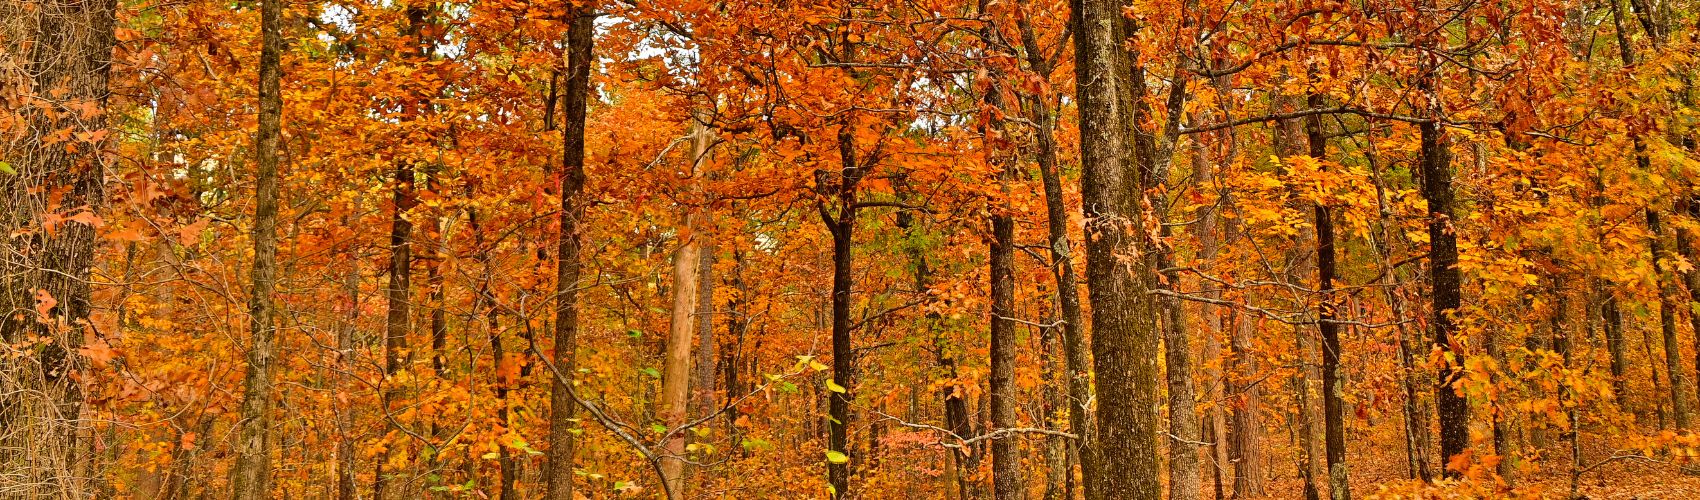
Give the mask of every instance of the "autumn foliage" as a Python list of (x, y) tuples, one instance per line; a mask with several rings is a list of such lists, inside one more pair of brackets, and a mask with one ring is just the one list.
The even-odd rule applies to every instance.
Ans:
[(1037, 0), (222, 1), (0, 0), (0, 498), (1047, 498), (1685, 498), (1700, 490), (1700, 137), (1700, 5), (1688, 0)]

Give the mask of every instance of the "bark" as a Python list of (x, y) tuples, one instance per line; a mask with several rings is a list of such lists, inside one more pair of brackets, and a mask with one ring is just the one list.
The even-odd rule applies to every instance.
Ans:
[[(486, 245), (478, 211), (474, 209), (468, 213), (468, 221), (477, 251), (475, 256), (483, 272), (478, 288), (476, 301), (472, 311), (484, 310), (485, 332), (490, 344), (490, 355), (497, 367), (506, 361), (507, 351), (501, 335), (500, 320), (500, 305), (491, 286), (495, 276), (495, 272), (490, 253), (491, 248)], [(518, 465), (505, 446), (497, 446), (499, 500), (516, 500), (519, 494), (514, 484), (518, 478)], [(492, 381), (497, 401), (497, 418), (505, 428), (510, 421), (509, 381), (500, 376), (501, 371), (497, 370), (498, 375)], [(527, 374), (523, 368), (520, 375), (523, 379)], [(472, 365), (477, 366), (474, 358)], [(546, 130), (552, 129), (546, 124)], [(473, 475), (470, 469), (468, 475)]]
[[(1466, 451), (1469, 443), (1468, 428), (1468, 402), (1452, 386), (1458, 367), (1454, 365), (1462, 362), (1461, 354), (1455, 351), (1453, 337), (1458, 330), (1453, 315), (1461, 305), (1461, 275), (1457, 267), (1458, 257), (1456, 233), (1453, 227), (1454, 214), (1451, 157), (1444, 128), (1438, 122), (1425, 122), (1419, 125), (1420, 145), (1420, 167), (1423, 184), (1422, 194), (1428, 204), (1429, 220), (1427, 224), (1430, 241), (1429, 270), (1432, 285), (1431, 298), (1431, 325), (1433, 345), (1445, 355), (1455, 356), (1456, 361), (1440, 363), (1436, 385), (1436, 411), (1440, 426), (1440, 445), (1443, 462), (1449, 463), (1451, 458)], [(1419, 80), (1419, 89), (1431, 96), (1431, 102), (1437, 102), (1436, 67), (1428, 66)], [(1447, 477), (1458, 477), (1462, 472), (1448, 468), (1444, 473)], [(1439, 109), (1429, 109), (1431, 115), (1439, 115)]]
[[(841, 169), (838, 174), (835, 197), (838, 205), (837, 215), (833, 216), (823, 202), (819, 207), (820, 213), (832, 236), (833, 276), (831, 293), (832, 371), (832, 382), (838, 387), (829, 394), (828, 450), (839, 452), (854, 460), (848, 441), (848, 427), (850, 420), (850, 403), (853, 399), (854, 355), (851, 338), (851, 310), (853, 283), (853, 238), (857, 219), (858, 183), (871, 165), (863, 165), (858, 160), (849, 124), (842, 124), (837, 136)], [(828, 462), (829, 481), (834, 499), (853, 497), (849, 491), (850, 461)]]
[[(575, 7), (569, 10), (571, 23), (567, 36), (567, 64), (563, 98), (564, 118), (561, 128), (563, 143), (560, 177), (561, 189), (561, 212), (556, 283), (554, 364), (559, 371), (569, 377), (576, 373), (578, 295), (581, 277), (580, 258), (583, 222), (587, 200), (581, 199), (586, 178), (584, 170), (587, 103), (590, 96), (590, 67), (593, 62), (594, 20), (597, 14), (585, 8)], [(573, 500), (573, 463), (575, 454), (574, 423), (575, 403), (570, 393), (572, 389), (559, 377), (552, 377), (548, 460), (544, 475), (547, 486), (545, 499), (554, 500)]]
[(1094, 369), (1098, 379), (1098, 448), (1093, 459), (1102, 459), (1098, 466), (1116, 474), (1100, 474), (1088, 488), (1088, 499), (1155, 500), (1162, 494), (1157, 455), (1158, 372), (1154, 353), (1158, 346), (1155, 309), (1150, 293), (1155, 281), (1148, 245), (1141, 240), (1145, 223), (1140, 205), (1139, 173), (1129, 160), (1125, 145), (1134, 118), (1126, 97), (1129, 89), (1122, 83), (1133, 64), (1122, 50), (1121, 5), (1115, 0), (1075, 0), (1071, 5), (1075, 48), (1077, 97), (1080, 103), (1083, 212), (1086, 217), (1087, 280), (1092, 307)]
[[(396, 384), (400, 372), (406, 369), (410, 361), (408, 342), (412, 303), (411, 290), (412, 244), (414, 225), (407, 214), (418, 204), (414, 166), (410, 160), (396, 159), (394, 163), (392, 194), (391, 230), (389, 239), (390, 257), (387, 269), (388, 280), (385, 290), (387, 307), (384, 350), (384, 380), (382, 385), (381, 408), (387, 428), (394, 425), (395, 404), (400, 391)], [(420, 6), (409, 6), (405, 12), (409, 21), (408, 34), (414, 37), (418, 52), (411, 55), (415, 65), (423, 65), (429, 57), (429, 47), (424, 40), (424, 27), (428, 14), (427, 8)], [(387, 447), (378, 457), (374, 477), (374, 500), (383, 500), (387, 495), (389, 474), (385, 472), (385, 464), (393, 447)], [(429, 97), (414, 96), (414, 100), (408, 104), (409, 111), (416, 115), (424, 111), (429, 104)]]
[[(1201, 493), (1198, 448), (1200, 437), (1199, 421), (1196, 412), (1196, 393), (1190, 336), (1186, 326), (1184, 305), (1176, 295), (1165, 295), (1159, 303), (1163, 314), (1162, 329), (1168, 391), (1169, 429), (1169, 483), (1171, 500), (1199, 500)], [(1185, 78), (1178, 69), (1171, 85), (1167, 101), (1168, 121), (1154, 151), (1153, 168), (1141, 182), (1146, 193), (1167, 193), (1172, 156), (1178, 135), (1179, 120), (1187, 97)], [(1172, 237), (1172, 229), (1168, 224), (1168, 203), (1163, 196), (1150, 201), (1159, 224), (1159, 236), (1166, 241)], [(1155, 267), (1159, 269), (1175, 269), (1174, 250), (1164, 242), (1155, 247)], [(1180, 279), (1179, 271), (1169, 271), (1155, 284), (1161, 290), (1173, 292)]]
[[(1007, 202), (1001, 207), (994, 207), (990, 258), (991, 318), (990, 379), (991, 393), (990, 398), (992, 430), (1017, 427), (1015, 402), (1014, 365), (1016, 356), (1014, 312), (1014, 249), (1013, 222)], [(1012, 436), (993, 440), (990, 446), (993, 465), (994, 496), (999, 500), (1018, 500), (1023, 496), (1019, 473), (1018, 440)], [(1005, 168), (999, 178), (1006, 183), (1012, 176), (1010, 169)]]
[[(1069, 234), (1069, 221), (1059, 168), (1055, 133), (1057, 117), (1050, 96), (1033, 96), (1027, 106), (1031, 111), (1031, 119), (1036, 125), (1037, 162), (1045, 195), (1047, 222), (1047, 240), (1049, 244), (1052, 270), (1056, 280), (1058, 307), (1062, 315), (1061, 334), (1066, 367), (1067, 395), (1070, 428), (1078, 437), (1074, 444), (1080, 465), (1082, 482), (1091, 485), (1098, 475), (1094, 453), (1096, 432), (1090, 406), (1089, 355), (1083, 338), (1084, 326), (1079, 294), (1079, 284), (1073, 262), (1073, 249)], [(1025, 55), (1031, 72), (1047, 77), (1055, 69), (1038, 50), (1028, 50)], [(1017, 19), (1024, 47), (1036, 48), (1038, 44), (1031, 23), (1025, 15)]]
[(236, 458), (232, 474), (232, 494), (235, 499), (270, 498), (270, 467), (273, 358), (276, 354), (273, 344), (276, 326), (274, 295), (276, 275), (279, 142), (281, 131), (280, 69), (282, 0), (262, 0), (261, 5), (261, 30), (262, 44), (259, 65), (259, 110), (255, 144), (256, 167), (255, 216), (251, 234), (254, 256), (251, 272), (249, 364), (246, 371)]
[[(390, 258), (386, 270), (388, 278), (385, 293), (387, 307), (384, 350), (384, 380), (382, 395), (382, 413), (393, 416), (399, 391), (395, 381), (408, 362), (407, 349), (407, 334), (409, 329), (410, 301), (411, 242), (413, 226), (405, 215), (417, 202), (413, 189), (413, 169), (405, 163), (399, 163), (394, 171), (393, 209), (389, 242)], [(380, 500), (386, 493), (387, 474), (383, 472), (388, 452), (380, 454), (374, 481), (374, 497)]]
[[(708, 231), (698, 231), (698, 238), (702, 240), (702, 247), (699, 253), (698, 277), (697, 348), (692, 386), (694, 387), (692, 405), (699, 414), (715, 411), (716, 373), (719, 346), (716, 339), (714, 318), (717, 313), (714, 298), (716, 283), (714, 268), (717, 259), (715, 242)], [(712, 228), (712, 222), (708, 220), (709, 215), (705, 209), (703, 224), (705, 229)], [(735, 397), (734, 393), (728, 392), (728, 397)]]
[[(999, 166), (996, 181), (1004, 197), (990, 208), (991, 239), (989, 243), (990, 333), (990, 390), (989, 401), (991, 422), (988, 431), (1017, 427), (1015, 372), (1016, 351), (1015, 308), (1015, 254), (1014, 223), (1008, 198), (1010, 194), (1009, 184), (1015, 177), (1014, 158), (1007, 158), (990, 139), (994, 130), (1001, 136), (1007, 136), (1002, 120), (994, 118), (980, 124), (988, 161)], [(992, 440), (989, 446), (992, 460), (993, 493), (996, 500), (1019, 500), (1023, 497), (1018, 438), (1011, 436)], [(1003, 107), (1001, 90), (994, 80), (985, 84), (984, 99), (986, 106), (994, 109)], [(998, 44), (1000, 38), (993, 24), (987, 23), (981, 32), (981, 40), (989, 47)], [(979, 5), (980, 15), (985, 15), (986, 4), (983, 0)], [(991, 72), (992, 79), (1003, 76), (998, 72)]]
[(1675, 323), (1675, 291), (1660, 260), (1668, 258), (1662, 242), (1664, 232), (1659, 211), (1649, 207), (1645, 212), (1646, 220), (1650, 236), (1648, 244), (1659, 296), (1660, 322), (1665, 359), (1664, 360), (1675, 429), (1681, 431), (1690, 429), (1691, 411), (1687, 396), (1688, 380), (1680, 358), (1678, 335)]
[[(1700, 270), (1693, 267), (1682, 273), (1683, 283), (1687, 290), (1691, 310), (1689, 316), (1691, 328), (1695, 335), (1696, 358), (1694, 359), (1696, 372), (1695, 378), (1697, 390), (1700, 390), (1700, 311), (1692, 311), (1692, 304), (1700, 304)], [(1700, 262), (1693, 246), (1693, 236), (1685, 225), (1678, 224), (1675, 231), (1676, 240), (1675, 245), (1678, 254), (1692, 265)], [(1679, 200), (1678, 212), (1687, 214), (1691, 223), (1700, 219), (1700, 204), (1696, 204), (1693, 198)], [(1696, 393), (1696, 401), (1700, 404), (1700, 393)]]
[[(662, 378), (661, 419), (668, 428), (686, 423), (689, 398), (694, 339), (698, 332), (699, 309), (703, 298), (700, 290), (702, 274), (704, 237), (699, 232), (705, 228), (703, 207), (690, 207), (677, 234), (681, 245), (674, 254), (671, 321)], [(664, 454), (660, 457), (662, 473), (670, 491), (682, 494), (684, 486), (685, 433), (680, 433), (664, 444)], [(708, 151), (706, 124), (693, 118), (691, 126), (692, 136), (690, 156), (693, 193), (701, 191), (702, 161)]]
[[(81, 361), (74, 354), (84, 343), (83, 325), (90, 317), (90, 273), (96, 241), (92, 225), (67, 221), (52, 231), (40, 231), (48, 215), (68, 216), (83, 210), (99, 212), (104, 205), (102, 190), (105, 141), (47, 144), (42, 140), (62, 129), (80, 133), (105, 130), (116, 1), (110, 0), (53, 0), (38, 2), (9, 2), (0, 6), (0, 61), (15, 69), (18, 99), (8, 105), (23, 132), (14, 138), (23, 148), (4, 152), (16, 173), (0, 173), (0, 234), (8, 235), (0, 244), (0, 343), (14, 345), (28, 334), (53, 339), (30, 358), (13, 358), (0, 367), (0, 428), (0, 490), (50, 492), (66, 497), (85, 497), (94, 490), (82, 479), (80, 458), (90, 442), (78, 437), (83, 396), (70, 375)], [(50, 300), (57, 304), (38, 314), (37, 302)], [(97, 113), (78, 112), (81, 105), (91, 105)]]
[[(1600, 293), (1606, 296), (1600, 308), (1609, 358), (1609, 366), (1612, 377), (1613, 398), (1619, 409), (1630, 410), (1627, 399), (1625, 372), (1626, 366), (1624, 340), (1622, 329), (1622, 317), (1617, 298), (1613, 291), (1601, 289)], [(1600, 290), (1600, 285), (1596, 282), (1595, 288)]]
[[(742, 250), (733, 250), (734, 265), (730, 283), (737, 293), (728, 303), (727, 329), (732, 341), (732, 349), (722, 350), (722, 364), (724, 373), (726, 397), (729, 404), (738, 395), (745, 391), (742, 385), (741, 370), (743, 347), (748, 324), (749, 313), (745, 309), (750, 292), (743, 278), (746, 263), (746, 259)], [(725, 415), (726, 430), (730, 443), (738, 452), (740, 457), (750, 457), (750, 450), (742, 446), (742, 435), (737, 423), (740, 416), (740, 408), (735, 405), (728, 408)]]
[[(344, 277), (343, 292), (347, 298), (345, 323), (339, 330), (337, 340), (337, 391), (350, 391), (350, 375), (354, 368), (353, 355), (357, 342), (356, 338), (359, 309), (360, 258), (354, 249), (348, 249), (349, 273)], [(352, 405), (339, 400), (335, 422), (338, 433), (336, 453), (337, 457), (336, 479), (337, 485), (336, 500), (354, 500), (358, 495), (356, 481), (355, 439), (352, 429), (354, 418)], [(345, 227), (356, 228), (351, 210), (344, 218)], [(358, 206), (360, 201), (356, 199), (351, 205)]]
[[(1227, 398), (1223, 367), (1227, 362), (1221, 340), (1223, 325), (1221, 312), (1215, 304), (1201, 305), (1203, 346), (1202, 357), (1205, 361), (1204, 376), (1208, 386), (1207, 399), (1213, 403), (1205, 421), (1210, 452), (1210, 467), (1213, 480), (1214, 496), (1217, 500), (1225, 498), (1225, 466), (1230, 463), (1227, 452), (1227, 415), (1224, 409)], [(1198, 260), (1206, 266), (1214, 266), (1219, 254), (1220, 222), (1216, 204), (1199, 207), (1196, 216), (1197, 223), (1193, 229), (1198, 245)], [(1193, 154), (1194, 182), (1201, 191), (1210, 192), (1215, 189), (1214, 165), (1206, 159), (1204, 148), (1195, 141)], [(1206, 298), (1220, 302), (1222, 294), (1219, 286), (1211, 286), (1205, 293)], [(1226, 196), (1218, 195), (1217, 204), (1226, 201)]]
[[(1340, 380), (1340, 360), (1341, 354), (1339, 324), (1335, 321), (1337, 309), (1333, 282), (1336, 275), (1336, 255), (1333, 222), (1329, 206), (1318, 202), (1314, 207), (1314, 222), (1318, 283), (1321, 299), (1318, 309), (1318, 327), (1322, 343), (1321, 383), (1324, 406), (1325, 451), (1331, 497), (1335, 500), (1346, 500), (1350, 498), (1349, 480), (1345, 441), (1345, 416), (1343, 398), (1344, 389)], [(1306, 130), (1310, 156), (1320, 162), (1326, 158), (1327, 146), (1320, 116), (1313, 115), (1306, 120)], [(1313, 93), (1307, 101), (1312, 109), (1322, 107), (1322, 96)]]
[(1380, 281), (1396, 328), (1401, 384), (1404, 393), (1403, 412), (1408, 477), (1426, 482), (1432, 479), (1428, 462), (1428, 421), (1420, 407), (1420, 395), (1418, 387), (1415, 354), (1405, 322), (1406, 314), (1405, 302), (1397, 287), (1398, 272), (1391, 262), (1394, 233), (1390, 230), (1388, 222), (1392, 215), (1385, 182), (1378, 164), (1372, 140), (1370, 150), (1365, 156), (1370, 166), (1377, 198), (1378, 217), (1376, 222), (1374, 242), (1381, 271)]
[(1257, 355), (1253, 347), (1255, 334), (1253, 317), (1248, 314), (1229, 312), (1233, 331), (1231, 345), (1232, 375), (1229, 380), (1229, 392), (1237, 398), (1230, 428), (1229, 457), (1234, 466), (1234, 498), (1247, 498), (1261, 496), (1265, 493), (1265, 473), (1261, 439), (1264, 433), (1261, 416), (1261, 388), (1257, 378), (1260, 371)]
[[(1291, 420), (1298, 453), (1295, 463), (1302, 486), (1302, 496), (1307, 500), (1316, 500), (1321, 497), (1327, 475), (1323, 416), (1320, 349), (1317, 339), (1306, 326), (1293, 326), (1294, 344), (1298, 365), (1291, 380), (1296, 416)], [(1314, 271), (1316, 262), (1316, 242), (1313, 234), (1298, 233), (1284, 253), (1286, 264), (1282, 278), (1285, 283), (1297, 286), (1308, 281), (1306, 275)], [(1305, 121), (1290, 119), (1279, 122), (1272, 132), (1271, 142), (1274, 149), (1283, 159), (1307, 153)], [(1297, 187), (1289, 187), (1285, 194), (1286, 209), (1297, 211), (1316, 208), (1299, 200)], [(1308, 104), (1294, 96), (1276, 96), (1273, 104), (1283, 110), (1294, 110)], [(1295, 295), (1291, 299), (1296, 307), (1308, 307), (1307, 298)], [(1284, 161), (1278, 168), (1285, 173), (1288, 169)]]
[[(1662, 252), (1660, 220), (1658, 211), (1650, 207), (1645, 210), (1645, 215), (1651, 237), (1648, 244), (1660, 299), (1661, 330), (1665, 357), (1665, 366), (1671, 417), (1676, 429), (1681, 431), (1689, 428), (1691, 415), (1690, 408), (1686, 402), (1686, 377), (1680, 367), (1680, 357), (1676, 350), (1677, 341), (1673, 314), (1674, 310), (1672, 292), (1664, 275), (1660, 270), (1659, 258)], [(1620, 4), (1614, 0), (1610, 3), (1622, 64), (1627, 67), (1635, 64), (1636, 53), (1625, 28)], [(1630, 5), (1640, 21), (1645, 32), (1655, 48), (1661, 46), (1664, 38), (1660, 23), (1654, 20), (1653, 13), (1641, 2), (1631, 0)], [(1650, 171), (1651, 161), (1646, 152), (1646, 145), (1638, 134), (1631, 132), (1637, 167), (1643, 171)], [(1661, 412), (1661, 429), (1664, 425), (1664, 418)], [(1655, 373), (1655, 385), (1659, 382)]]

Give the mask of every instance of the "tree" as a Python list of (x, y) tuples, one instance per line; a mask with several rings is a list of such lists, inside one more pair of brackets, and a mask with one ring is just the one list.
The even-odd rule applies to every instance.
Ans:
[(249, 366), (246, 371), (237, 461), (232, 482), (235, 497), (246, 499), (270, 497), (271, 411), (272, 407), (274, 340), (276, 325), (274, 300), (277, 236), (279, 140), (281, 133), (281, 97), (279, 60), (282, 47), (281, 20), (284, 3), (280, 0), (261, 1), (261, 36), (263, 40), (259, 64), (259, 117), (255, 136), (256, 178), (254, 223), (251, 231), (254, 249), (254, 260), (251, 277)]
[(1087, 283), (1092, 310), (1092, 349), (1098, 392), (1096, 466), (1116, 474), (1100, 474), (1088, 488), (1088, 498), (1155, 499), (1161, 495), (1156, 450), (1157, 366), (1151, 355), (1158, 347), (1155, 309), (1148, 293), (1153, 287), (1152, 265), (1144, 260), (1150, 245), (1143, 241), (1145, 222), (1140, 206), (1140, 179), (1125, 147), (1134, 117), (1122, 95), (1131, 91), (1122, 82), (1132, 62), (1118, 48), (1123, 35), (1119, 2), (1102, 0), (1082, 0), (1070, 5), (1074, 28), (1077, 97), (1080, 111), (1081, 189), (1086, 217)]
[[(585, 139), (587, 106), (590, 95), (590, 67), (593, 63), (594, 23), (597, 14), (588, 6), (574, 5), (567, 9), (566, 19), (570, 22), (566, 40), (567, 53), (563, 93), (562, 150), (560, 168), (560, 228), (557, 239), (557, 261), (553, 366), (571, 377), (576, 368), (579, 305), (578, 298), (582, 282), (580, 261), (586, 200), (582, 199), (585, 181)], [(576, 408), (569, 381), (557, 376), (552, 379), (549, 425), (550, 446), (545, 474), (547, 481), (547, 498), (554, 500), (571, 500), (573, 496), (575, 445), (573, 416)]]
[(90, 486), (80, 481), (83, 423), (84, 394), (72, 375), (84, 364), (78, 354), (91, 328), (91, 272), (95, 264), (97, 212), (103, 209), (109, 128), (108, 106), (117, 1), (0, 2), (0, 63), (6, 64), (7, 82), (0, 90), (9, 136), (0, 155), (0, 231), (6, 235), (0, 244), (0, 343), (23, 348), (0, 372), (0, 382), (11, 388), (0, 399), (0, 459), (0, 489), (25, 488), (68, 496), (83, 496)]

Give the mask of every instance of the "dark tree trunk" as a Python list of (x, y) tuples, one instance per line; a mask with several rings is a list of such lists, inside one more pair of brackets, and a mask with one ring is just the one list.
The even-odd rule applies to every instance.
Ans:
[[(1079, 437), (1074, 444), (1084, 483), (1091, 484), (1097, 476), (1096, 463), (1092, 451), (1096, 434), (1093, 428), (1094, 421), (1088, 405), (1091, 395), (1087, 376), (1091, 363), (1083, 337), (1084, 326), (1079, 294), (1079, 284), (1073, 262), (1068, 216), (1059, 167), (1055, 132), (1057, 116), (1050, 97), (1041, 95), (1030, 98), (1031, 119), (1036, 125), (1037, 162), (1045, 195), (1047, 222), (1047, 238), (1050, 249), (1051, 263), (1056, 281), (1058, 306), (1062, 315), (1061, 334), (1066, 367), (1067, 396), (1070, 430)], [(1055, 69), (1038, 50), (1030, 50), (1025, 54), (1030, 72), (1046, 77)], [(1038, 44), (1029, 19), (1024, 16), (1017, 19), (1024, 47), (1037, 48)], [(1073, 475), (1069, 472), (1066, 477), (1072, 482)]]
[[(596, 14), (585, 8), (576, 7), (569, 10), (571, 22), (567, 37), (567, 63), (563, 105), (565, 115), (561, 126), (563, 146), (560, 176), (561, 190), (561, 208), (556, 287), (554, 365), (559, 372), (569, 377), (576, 373), (578, 298), (582, 266), (580, 258), (586, 202), (582, 198), (586, 176), (584, 170), (587, 105), (590, 94), (590, 67), (593, 63), (594, 21)], [(576, 409), (571, 386), (558, 376), (552, 378), (548, 460), (544, 475), (547, 486), (546, 498), (550, 500), (572, 500), (575, 448), (573, 416)]]
[[(1454, 215), (1451, 155), (1442, 125), (1432, 121), (1419, 124), (1421, 149), (1420, 168), (1423, 181), (1423, 195), (1428, 204), (1429, 217), (1428, 230), (1431, 245), (1429, 271), (1432, 285), (1431, 324), (1433, 345), (1443, 353), (1458, 355), (1454, 348), (1452, 338), (1458, 330), (1453, 316), (1461, 304), (1461, 275), (1457, 267), (1458, 255), (1456, 234), (1453, 225)], [(1440, 426), (1441, 455), (1444, 463), (1467, 450), (1469, 442), (1468, 429), (1468, 403), (1460, 393), (1451, 387), (1458, 370), (1453, 361), (1440, 365), (1436, 386), (1436, 410)], [(1438, 68), (1428, 67), (1419, 81), (1420, 90), (1432, 95), (1438, 94), (1434, 73)], [(1456, 477), (1463, 472), (1449, 469), (1444, 472), (1448, 477)]]
[[(1676, 238), (1675, 246), (1679, 255), (1692, 264), (1700, 261), (1700, 257), (1693, 247), (1693, 236), (1688, 230), (1686, 226), (1678, 225), (1675, 232)], [(1691, 268), (1682, 274), (1683, 280), (1691, 304), (1700, 303), (1700, 269)], [(1700, 311), (1690, 311), (1689, 318), (1692, 330), (1695, 334), (1695, 344), (1696, 352), (1695, 365), (1696, 375), (1693, 379), (1696, 383), (1696, 388), (1700, 391)], [(1678, 201), (1678, 213), (1686, 213), (1691, 220), (1700, 220), (1700, 206), (1694, 198), (1683, 198)], [(1696, 402), (1700, 405), (1700, 393), (1696, 393)]]
[[(392, 203), (393, 207), (389, 241), (390, 255), (387, 271), (388, 280), (385, 290), (387, 308), (384, 350), (384, 365), (385, 381), (383, 387), (381, 408), (387, 429), (394, 414), (399, 390), (394, 384), (398, 373), (408, 365), (407, 344), (411, 304), (410, 285), (412, 259), (411, 248), (413, 225), (406, 215), (418, 202), (413, 188), (414, 174), (412, 166), (405, 162), (397, 162), (393, 175), (394, 182)], [(382, 500), (386, 495), (388, 473), (383, 470), (388, 457), (387, 452), (379, 455), (374, 478), (374, 499)]]
[(857, 218), (858, 184), (869, 165), (859, 165), (851, 132), (847, 125), (842, 125), (837, 136), (841, 168), (836, 180), (838, 212), (835, 218), (823, 202), (818, 208), (833, 237), (833, 262), (831, 338), (833, 356), (832, 381), (836, 386), (829, 396), (828, 449), (845, 455), (849, 460), (828, 461), (829, 482), (835, 499), (849, 496), (850, 461), (855, 460), (849, 447), (847, 431), (850, 420), (850, 403), (853, 399), (854, 355), (851, 339), (851, 311), (853, 279), (853, 239)]
[[(1336, 249), (1332, 217), (1328, 206), (1318, 202), (1314, 207), (1315, 250), (1318, 275), (1318, 289), (1322, 297), (1318, 308), (1318, 327), (1322, 342), (1321, 363), (1322, 394), (1324, 403), (1325, 451), (1331, 496), (1334, 500), (1346, 500), (1350, 498), (1345, 440), (1345, 416), (1343, 400), (1344, 389), (1340, 382), (1340, 350), (1339, 325), (1336, 321), (1337, 307), (1333, 284), (1336, 274)], [(1326, 158), (1327, 146), (1320, 116), (1314, 115), (1306, 120), (1306, 130), (1310, 156), (1320, 162)], [(1308, 97), (1308, 106), (1314, 110), (1323, 106), (1322, 95), (1313, 94)]]

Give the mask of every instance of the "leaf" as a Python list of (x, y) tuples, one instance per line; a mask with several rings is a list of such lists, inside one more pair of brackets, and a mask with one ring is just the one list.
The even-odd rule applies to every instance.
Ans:
[(831, 380), (826, 381), (826, 386), (830, 391), (843, 394), (847, 393), (847, 389)]
[(0, 172), (9, 175), (16, 175), (17, 173), (10, 163), (2, 161), (0, 161)]
[(849, 458), (847, 455), (838, 451), (828, 450), (826, 453), (826, 458), (829, 463), (838, 464), (848, 463)]

